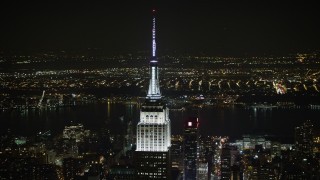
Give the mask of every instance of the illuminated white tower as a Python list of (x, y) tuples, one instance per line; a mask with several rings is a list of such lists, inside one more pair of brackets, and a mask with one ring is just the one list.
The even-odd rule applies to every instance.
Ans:
[(155, 10), (153, 10), (152, 36), (152, 56), (150, 62), (150, 78), (149, 87), (148, 91), (147, 98), (152, 99), (160, 99), (161, 97), (159, 82), (158, 75), (158, 62), (156, 56), (156, 30), (155, 23), (156, 23), (154, 14), (155, 12)]
[(146, 99), (146, 101), (142, 104), (140, 112), (140, 120), (137, 126), (137, 137), (136, 162), (137, 174), (138, 178), (149, 179), (168, 179), (170, 171), (170, 155), (169, 155), (171, 143), (171, 132), (169, 116), (169, 110), (162, 101), (161, 96), (159, 83), (158, 68), (158, 62), (156, 56), (156, 43), (155, 10), (153, 10), (152, 42), (152, 57), (150, 61), (150, 76), (149, 87)]

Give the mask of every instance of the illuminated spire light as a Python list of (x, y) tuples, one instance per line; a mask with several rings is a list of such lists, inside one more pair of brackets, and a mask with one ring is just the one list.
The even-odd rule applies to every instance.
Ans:
[(160, 89), (158, 75), (158, 62), (156, 56), (156, 24), (155, 11), (153, 8), (153, 17), (152, 24), (153, 22), (152, 29), (152, 56), (150, 62), (150, 79), (148, 92), (147, 97), (149, 99), (159, 99), (161, 98), (161, 94)]

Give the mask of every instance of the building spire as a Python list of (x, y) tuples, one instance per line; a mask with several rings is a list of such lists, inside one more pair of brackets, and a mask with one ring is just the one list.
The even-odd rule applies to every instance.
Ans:
[(154, 8), (152, 12), (153, 14), (153, 19), (152, 34), (152, 60), (156, 60), (156, 34), (155, 19), (155, 10)]
[(152, 27), (152, 56), (150, 62), (150, 79), (148, 92), (147, 97), (149, 99), (160, 99), (161, 97), (159, 82), (158, 75), (158, 62), (156, 56), (156, 21), (155, 14), (156, 12), (153, 8), (152, 12), (153, 16)]

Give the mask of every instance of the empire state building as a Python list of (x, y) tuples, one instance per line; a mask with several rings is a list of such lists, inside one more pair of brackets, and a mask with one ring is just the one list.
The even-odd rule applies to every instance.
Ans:
[(171, 163), (170, 158), (171, 134), (171, 130), (169, 116), (169, 110), (162, 100), (159, 83), (158, 62), (156, 56), (156, 27), (155, 10), (153, 10), (152, 33), (152, 56), (150, 62), (150, 76), (149, 87), (145, 102), (142, 104), (140, 112), (140, 120), (137, 125), (137, 148), (135, 153), (136, 159), (137, 178), (146, 179), (170, 179), (170, 171)]

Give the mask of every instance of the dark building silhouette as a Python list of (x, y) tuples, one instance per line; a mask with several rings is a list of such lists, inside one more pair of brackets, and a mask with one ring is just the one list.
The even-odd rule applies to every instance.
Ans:
[(221, 153), (221, 179), (226, 180), (231, 178), (231, 151), (229, 146), (225, 146), (227, 147), (223, 147)]
[(108, 179), (125, 180), (134, 180), (135, 178), (135, 171), (134, 167), (126, 165), (114, 165), (116, 166), (112, 166), (109, 171)]
[(198, 120), (199, 119), (195, 117), (191, 117), (185, 121), (184, 128), (184, 179), (187, 180), (193, 180), (197, 178), (197, 163), (198, 157), (197, 155), (198, 151), (199, 133), (198, 124), (199, 126)]
[(295, 128), (295, 141), (296, 149), (298, 153), (301, 158), (305, 158), (311, 156), (313, 152), (313, 125), (310, 120), (305, 121), (302, 125)]
[(64, 179), (69, 180), (69, 179), (73, 179), (82, 172), (83, 164), (83, 160), (78, 158), (73, 158), (69, 157), (71, 158), (64, 158), (63, 161), (63, 171)]

